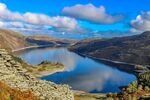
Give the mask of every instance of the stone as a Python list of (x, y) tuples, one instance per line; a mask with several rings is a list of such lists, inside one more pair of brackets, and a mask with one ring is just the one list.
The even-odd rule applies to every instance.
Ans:
[(140, 84), (138, 87), (138, 90), (142, 90), (143, 88), (142, 84), (141, 86)]
[(30, 73), (28, 73), (26, 69), (23, 68), (21, 64), (13, 59), (6, 50), (2, 49), (0, 49), (0, 82), (1, 80), (5, 82), (9, 85), (9, 86), (13, 88), (17, 88), (23, 91), (27, 90), (31, 90), (35, 95), (40, 97), (41, 99), (42, 100), (74, 100), (73, 92), (71, 91), (69, 86), (67, 85), (58, 85), (52, 82), (47, 81), (38, 79), (34, 77), (35, 76)]
[(147, 85), (146, 87), (145, 85), (144, 90), (148, 92), (149, 90), (150, 92), (150, 89)]

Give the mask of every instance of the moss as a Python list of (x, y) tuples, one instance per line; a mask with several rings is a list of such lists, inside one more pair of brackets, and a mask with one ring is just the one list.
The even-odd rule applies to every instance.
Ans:
[(150, 94), (150, 89), (148, 85), (149, 85), (150, 81), (150, 72), (146, 72), (144, 73), (140, 73), (138, 76), (138, 80), (133, 82), (130, 84), (129, 85), (129, 86), (119, 93), (116, 94), (118, 95), (111, 94), (114, 96), (110, 96), (116, 100), (115, 98), (119, 98), (119, 100), (146, 100), (144, 99), (149, 100), (150, 97), (149, 92)]
[(146, 70), (146, 67), (141, 65), (135, 65), (135, 69), (140, 70)]
[(61, 69), (64, 68), (64, 65), (59, 63), (54, 63), (46, 61), (44, 61), (38, 65), (36, 66), (38, 67), (36, 67), (38, 71), (45, 71), (57, 69)]
[(60, 63), (57, 62), (55, 63), (47, 61), (44, 61), (39, 64), (34, 66), (26, 63), (20, 58), (13, 55), (12, 54), (13, 59), (17, 62), (19, 62), (22, 66), (24, 68), (29, 72), (36, 76), (40, 75), (41, 77), (41, 74), (40, 73), (45, 71), (49, 71), (52, 72), (50, 71), (60, 70), (64, 69), (64, 65)]
[(2, 82), (0, 82), (0, 100), (39, 100), (39, 98), (33, 95), (34, 94), (30, 91), (20, 91), (19, 89), (11, 88), (9, 86)]
[(150, 88), (150, 71), (148, 72), (142, 73), (138, 75), (138, 79), (140, 84), (145, 86), (149, 86)]
[(127, 89), (128, 92), (133, 92), (137, 91), (138, 86), (138, 82), (136, 81), (134, 81), (130, 84), (129, 85)]

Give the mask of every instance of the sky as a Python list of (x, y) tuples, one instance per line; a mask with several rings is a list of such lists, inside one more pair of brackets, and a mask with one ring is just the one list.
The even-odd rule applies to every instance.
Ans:
[(77, 39), (99, 37), (104, 37), (108, 38), (116, 36), (120, 36), (129, 35), (135, 34), (150, 30), (150, 0), (37, 0), (20, 0), (22, 1), (14, 0), (0, 0), (0, 27), (3, 28), (10, 29), (24, 33), (26, 35), (34, 34), (35, 35), (41, 34), (43, 35), (47, 35), (60, 38), (70, 38)]

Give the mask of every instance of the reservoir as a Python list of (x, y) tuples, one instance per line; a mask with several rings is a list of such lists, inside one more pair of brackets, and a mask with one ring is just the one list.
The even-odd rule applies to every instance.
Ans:
[(58, 84), (67, 84), (71, 86), (73, 90), (79, 90), (88, 92), (93, 93), (103, 93), (114, 92), (118, 92), (120, 91), (119, 87), (122, 86), (126, 86), (131, 82), (135, 80), (136, 80), (136, 76), (120, 70), (116, 68), (108, 65), (106, 65), (100, 62), (98, 62), (90, 58), (84, 57), (81, 56), (75, 53), (69, 51), (65, 48), (52, 48), (48, 47), (46, 48), (42, 48), (30, 49), (22, 51), (16, 52), (15, 54), (26, 62), (30, 64), (35, 65), (41, 63), (42, 61), (46, 61), (57, 62), (64, 64), (65, 68), (65, 71), (63, 72), (58, 72), (54, 74), (42, 77), (41, 79), (50, 81), (54, 82)]

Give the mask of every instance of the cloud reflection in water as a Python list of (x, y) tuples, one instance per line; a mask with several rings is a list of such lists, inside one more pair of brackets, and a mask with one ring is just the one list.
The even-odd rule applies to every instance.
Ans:
[(85, 58), (78, 55), (74, 53), (68, 51), (67, 49), (63, 48), (44, 48), (42, 49), (37, 49), (27, 50), (23, 52), (18, 53), (17, 55), (24, 59), (27, 62), (31, 64), (38, 64), (44, 60), (48, 60), (49, 61), (63, 63), (65, 66), (65, 70), (64, 72), (56, 73), (55, 74), (46, 76), (41, 79), (43, 79), (52, 81), (56, 83), (63, 84), (69, 84), (73, 89), (78, 90), (82, 90), (88, 92), (118, 92), (119, 90), (119, 86), (123, 86), (127, 85), (131, 82), (137, 79), (136, 78), (135, 76), (119, 70), (104, 64), (100, 63), (97, 62), (89, 58)]
[(60, 50), (55, 50), (53, 54), (52, 53), (52, 57), (55, 63), (56, 62), (62, 62), (60, 63), (64, 64), (65, 68), (65, 71), (70, 71), (74, 70), (74, 69), (76, 66), (77, 61), (80, 60), (80, 57), (77, 55), (73, 53), (69, 52), (65, 49), (62, 48), (60, 53)]
[[(123, 76), (119, 75), (118, 76), (118, 71), (116, 74), (112, 71), (110, 70), (112, 69), (103, 69), (105, 70), (99, 69), (93, 69), (95, 70), (91, 70), (88, 72), (84, 73), (84, 72), (80, 74), (77, 74), (72, 77), (70, 77), (62, 81), (64, 82), (61, 83), (66, 83), (73, 87), (75, 89), (79, 90), (83, 90), (87, 92), (90, 92), (95, 90), (96, 91), (100, 91), (104, 90), (105, 86), (106, 88), (109, 83), (107, 82), (111, 82), (110, 84), (120, 85), (121, 86), (120, 84), (125, 85), (127, 84), (123, 81), (127, 80), (121, 77)], [(118, 86), (116, 89), (118, 90)]]

